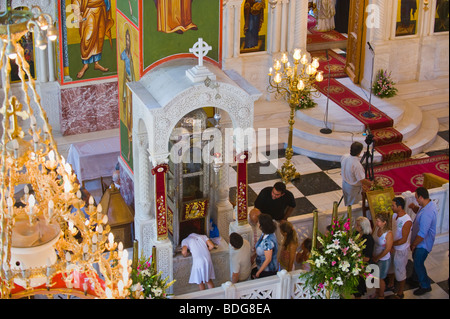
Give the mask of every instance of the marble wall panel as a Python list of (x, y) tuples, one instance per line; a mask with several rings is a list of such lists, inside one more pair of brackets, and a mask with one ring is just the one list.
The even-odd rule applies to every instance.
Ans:
[(61, 89), (61, 133), (64, 135), (72, 135), (111, 129), (118, 128), (119, 124), (118, 91), (118, 87), (117, 82), (102, 83)]

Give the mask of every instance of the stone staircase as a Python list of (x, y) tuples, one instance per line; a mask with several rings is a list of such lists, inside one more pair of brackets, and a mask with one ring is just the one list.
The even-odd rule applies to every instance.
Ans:
[[(399, 91), (396, 97), (388, 99), (380, 99), (372, 96), (372, 105), (394, 119), (394, 128), (403, 134), (403, 141), (412, 151), (413, 157), (421, 153), (433, 144), (439, 130), (439, 123), (448, 123), (449, 111), (449, 78), (442, 78), (433, 80), (396, 84)], [(296, 153), (315, 158), (332, 161), (339, 161), (342, 155), (348, 153), (352, 141), (361, 141), (365, 146), (364, 125), (340, 107), (330, 100), (328, 104), (328, 119), (327, 126), (333, 130), (331, 134), (320, 134), (320, 129), (325, 127), (325, 112), (327, 101), (326, 96), (322, 95), (314, 99), (319, 104), (314, 108), (295, 112), (296, 116), (293, 133), (293, 148)], [(270, 144), (274, 147), (282, 148), (286, 147), (288, 138), (288, 122), (290, 110), (285, 101), (272, 101), (260, 100), (255, 102), (254, 121), (254, 128), (278, 128), (278, 143), (269, 142), (269, 130), (267, 130), (266, 149)], [(369, 92), (352, 83), (348, 78), (338, 80), (357, 94), (368, 100)], [(374, 151), (374, 162), (381, 162), (382, 155)], [(222, 124), (227, 125), (225, 120)]]

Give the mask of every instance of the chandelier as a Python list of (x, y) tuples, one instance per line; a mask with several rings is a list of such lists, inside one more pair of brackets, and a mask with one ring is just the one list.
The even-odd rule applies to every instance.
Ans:
[[(90, 298), (126, 298), (131, 281), (129, 277), (131, 261), (121, 243), (116, 243), (110, 230), (107, 214), (103, 213), (100, 205), (96, 206), (91, 195), (88, 202), (82, 199), (79, 182), (71, 167), (59, 153), (44, 109), (41, 104), (30, 69), (19, 41), (28, 32), (35, 32), (35, 46), (44, 50), (48, 40), (56, 40), (57, 32), (50, 15), (43, 13), (39, 7), (34, 7), (30, 10), (12, 10), (11, 1), (5, 1), (6, 12), (0, 13), (0, 34), (3, 44), (1, 49), (0, 66), (4, 81), (3, 100), (0, 109), (1, 118), (0, 171), (0, 298), (18, 298), (39, 294), (51, 295), (58, 293)], [(11, 92), (10, 76), (12, 59), (17, 65), (21, 84), (20, 99)], [(31, 106), (31, 98), (37, 106), (36, 114)]]
[(293, 132), (293, 126), (295, 122), (295, 114), (296, 108), (300, 105), (303, 98), (308, 97), (313, 93), (318, 92), (314, 85), (315, 81), (319, 82), (323, 80), (323, 71), (317, 71), (319, 65), (318, 58), (311, 58), (308, 52), (302, 53), (300, 49), (295, 49), (290, 62), (287, 53), (283, 53), (280, 60), (276, 59), (269, 71), (269, 84), (268, 91), (271, 93), (276, 93), (275, 97), (285, 99), (288, 103), (290, 107), (290, 117), (288, 122), (289, 126), (288, 144), (285, 153), (286, 160), (278, 172), (285, 184), (299, 177), (300, 175), (291, 161), (293, 154), (292, 144)]

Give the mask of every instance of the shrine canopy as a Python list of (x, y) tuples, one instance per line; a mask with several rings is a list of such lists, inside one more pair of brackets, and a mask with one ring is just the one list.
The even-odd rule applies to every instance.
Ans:
[(138, 131), (139, 135), (146, 131), (148, 135), (149, 151), (151, 155), (160, 155), (168, 152), (168, 144), (172, 130), (181, 118), (193, 110), (204, 107), (216, 107), (228, 113), (234, 127), (245, 129), (253, 127), (254, 102), (263, 94), (232, 69), (225, 71), (205, 59), (200, 64), (199, 57), (177, 59), (168, 61), (156, 67), (142, 77), (139, 81), (127, 84), (133, 94), (133, 122)]

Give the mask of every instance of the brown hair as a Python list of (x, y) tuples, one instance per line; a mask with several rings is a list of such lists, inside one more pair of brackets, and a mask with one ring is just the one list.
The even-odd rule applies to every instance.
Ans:
[(261, 231), (265, 234), (270, 234), (275, 232), (276, 230), (276, 225), (273, 221), (271, 216), (267, 214), (261, 213), (259, 216), (259, 222)]
[(279, 227), (280, 227), (280, 231), (286, 233), (286, 235), (285, 239), (283, 243), (283, 249), (287, 249), (290, 244), (293, 243), (298, 246), (298, 239), (297, 234), (293, 226), (290, 222), (286, 221), (282, 223), (281, 223)]
[(383, 222), (386, 222), (385, 226), (382, 230), (384, 231), (382, 232), (390, 231), (392, 228), (392, 219), (389, 213), (387, 212), (380, 212), (376, 214), (376, 219), (378, 219)]

